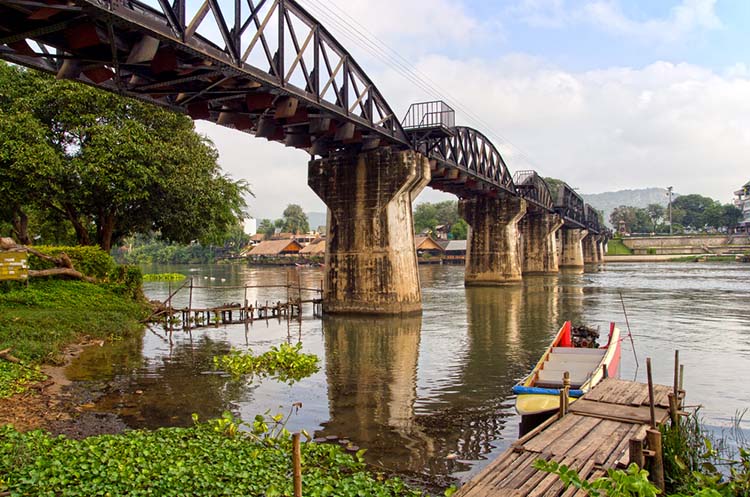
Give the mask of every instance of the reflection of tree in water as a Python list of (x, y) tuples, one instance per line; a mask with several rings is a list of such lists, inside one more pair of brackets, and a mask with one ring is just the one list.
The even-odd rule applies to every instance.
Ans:
[(191, 415), (196, 412), (202, 420), (219, 416), (223, 411), (232, 409), (234, 403), (246, 397), (248, 385), (244, 382), (234, 381), (223, 375), (216, 374), (212, 369), (212, 356), (229, 352), (229, 346), (226, 342), (215, 341), (204, 335), (194, 340), (176, 340), (169, 354), (150, 360), (142, 357), (142, 334), (101, 347), (92, 347), (71, 366), (72, 380), (105, 380), (104, 395), (96, 401), (96, 409), (118, 414), (128, 426), (133, 428), (169, 426), (186, 426), (192, 424)]
[(348, 438), (367, 450), (368, 461), (401, 471), (418, 470), (424, 466), (425, 459), (432, 454), (431, 442), (421, 432), (421, 428), (414, 423), (414, 404), (416, 397), (416, 378), (421, 326), (421, 316), (401, 318), (348, 318), (326, 317), (323, 321), (326, 356), (326, 375), (328, 383), (330, 418), (316, 436), (335, 435)]

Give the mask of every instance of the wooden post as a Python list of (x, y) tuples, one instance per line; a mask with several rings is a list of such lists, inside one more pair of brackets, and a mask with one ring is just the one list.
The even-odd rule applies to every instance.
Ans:
[(635, 438), (631, 438), (629, 442), (629, 464), (636, 464), (640, 469), (644, 469), (645, 463), (645, 459), (643, 451), (643, 441)]
[(655, 408), (654, 393), (652, 375), (651, 360), (650, 356), (646, 359), (647, 367), (648, 390), (649, 396), (650, 418), (650, 424), (652, 429), (656, 429), (655, 412)]
[(679, 392), (679, 350), (675, 350), (674, 369), (673, 392), (675, 397), (677, 397)]
[[(680, 363), (679, 382), (679, 392), (683, 394), (684, 395), (683, 385), (684, 377), (684, 365)], [(682, 401), (683, 400), (678, 397), (678, 407), (682, 408)]]
[(647, 432), (647, 437), (649, 449), (653, 452), (653, 456), (651, 459), (650, 473), (654, 484), (661, 490), (662, 494), (665, 492), (665, 485), (662, 447), (661, 432), (657, 429), (649, 429)]
[(297, 432), (292, 435), (293, 449), (293, 472), (294, 494), (295, 497), (302, 497), (301, 465), (301, 452), (300, 433)]
[(670, 392), (668, 394), (669, 409), (671, 421), (674, 428), (678, 427), (679, 422), (678, 407), (678, 397), (674, 393)]
[(570, 386), (570, 375), (568, 371), (565, 371), (563, 377), (563, 388), (560, 389), (560, 398), (559, 417), (563, 417), (567, 414), (569, 405), (569, 400), (568, 398)]
[(187, 324), (189, 329), (191, 328), (190, 317), (191, 312), (192, 308), (193, 288), (193, 279), (191, 276), (190, 282), (189, 293), (189, 297), (188, 310), (187, 319), (188, 323)]
[(608, 371), (608, 367), (607, 364), (604, 364), (603, 367), (603, 378), (605, 379), (609, 377)]

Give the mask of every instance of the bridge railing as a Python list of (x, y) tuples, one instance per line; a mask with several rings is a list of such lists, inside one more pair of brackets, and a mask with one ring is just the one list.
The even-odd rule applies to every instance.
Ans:
[(411, 105), (402, 121), (402, 127), (406, 129), (423, 128), (433, 128), (440, 127), (450, 129), (455, 127), (455, 111), (443, 101), (419, 102)]

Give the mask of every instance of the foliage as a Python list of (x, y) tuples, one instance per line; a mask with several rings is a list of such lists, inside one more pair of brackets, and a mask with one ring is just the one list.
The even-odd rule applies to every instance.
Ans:
[(244, 246), (244, 242), (228, 241), (224, 246), (204, 245), (199, 243), (185, 244), (170, 243), (155, 236), (137, 235), (125, 239), (126, 245), (118, 248), (113, 254), (116, 260), (126, 263), (143, 265), (148, 264), (188, 264), (211, 263), (215, 262), (220, 258), (239, 254), (241, 246)]
[(143, 280), (148, 282), (153, 281), (179, 281), (185, 279), (186, 277), (185, 275), (177, 273), (154, 273), (150, 274), (143, 274)]
[(25, 391), (30, 384), (44, 379), (44, 375), (39, 371), (38, 367), (34, 367), (23, 364), (18, 364), (8, 361), (0, 360), (0, 399)]
[(139, 300), (143, 298), (142, 286), (143, 280), (143, 275), (139, 267), (127, 265), (118, 265), (109, 273), (109, 288), (114, 292), (118, 294), (129, 298), (133, 300)]
[[(734, 440), (737, 447), (737, 454), (732, 454), (725, 439), (716, 440), (704, 431), (696, 411), (689, 416), (682, 419), (679, 425), (662, 427), (665, 474), (668, 489), (676, 493), (676, 497), (695, 495), (717, 497), (745, 497), (750, 494), (750, 449), (743, 445), (746, 441), (737, 435)], [(739, 426), (743, 414), (739, 414), (734, 422)], [(729, 471), (718, 469), (727, 466)]]
[(319, 370), (319, 359), (316, 355), (301, 353), (302, 344), (298, 343), (294, 346), (283, 343), (278, 347), (272, 346), (270, 350), (258, 356), (248, 353), (243, 354), (238, 351), (233, 351), (229, 354), (221, 356), (215, 356), (213, 360), (215, 368), (225, 370), (237, 378), (243, 375), (274, 376), (279, 380), (291, 384), (313, 374)]
[(56, 280), (31, 281), (28, 287), (19, 288), (0, 294), (0, 349), (12, 347), (16, 356), (29, 362), (56, 361), (62, 347), (85, 336), (99, 338), (120, 337), (142, 330), (140, 320), (146, 317), (148, 310), (144, 304), (124, 298), (108, 285), (96, 285), (78, 281)]
[(454, 240), (466, 240), (468, 236), (468, 231), (469, 227), (467, 222), (463, 219), (459, 219), (450, 229), (450, 238)]
[(296, 204), (289, 204), (283, 212), (283, 225), (282, 229), (284, 232), (299, 233), (306, 233), (310, 231), (308, 220), (307, 216), (300, 206)]
[(244, 195), (250, 191), (243, 181), (236, 182), (223, 175), (217, 163), (218, 154), (210, 142), (195, 132), (193, 122), (187, 117), (144, 103), (69, 81), (59, 81), (50, 76), (2, 63), (0, 67), (0, 113), (0, 149), (7, 152), (0, 156), (0, 194), (8, 184), (13, 187), (13, 207), (0, 212), (0, 219), (19, 227), (27, 210), (35, 209), (45, 214), (39, 218), (54, 217), (66, 220), (74, 228), (78, 244), (88, 245), (96, 241), (106, 252), (126, 235), (157, 229), (165, 239), (186, 243), (192, 240), (213, 241), (239, 220), (245, 206)]
[(580, 478), (576, 471), (555, 461), (547, 461), (539, 459), (534, 462), (534, 468), (544, 471), (557, 474), (566, 487), (572, 485), (577, 488), (585, 490), (592, 497), (656, 497), (660, 491), (648, 480), (648, 472), (639, 468), (634, 463), (627, 467), (627, 471), (608, 469), (607, 476), (598, 478), (591, 482)]
[(448, 201), (436, 203), (421, 203), (415, 206), (413, 216), (415, 233), (421, 233), (427, 230), (433, 233), (438, 225), (446, 226), (450, 229), (459, 222), (458, 205), (456, 201)]
[[(98, 247), (90, 246), (75, 246), (71, 247), (57, 246), (36, 246), (35, 249), (44, 254), (55, 257), (65, 254), (70, 258), (73, 265), (76, 269), (85, 275), (93, 277), (100, 280), (105, 279), (114, 269), (116, 265), (114, 260), (109, 254)], [(31, 269), (47, 269), (55, 266), (52, 262), (41, 259), (30, 253), (29, 262)]]
[[(268, 429), (262, 416), (244, 429), (241, 423), (226, 413), (222, 418), (188, 428), (164, 428), (153, 431), (136, 430), (117, 435), (94, 436), (79, 440), (51, 436), (41, 431), (19, 433), (11, 426), (0, 428), (0, 492), (8, 492), (13, 495), (56, 495), (77, 496), (108, 495), (148, 496), (153, 495), (263, 495), (270, 497), (293, 494), (291, 442), (287, 431)], [(338, 445), (302, 443), (302, 476), (304, 496), (340, 495), (395, 496), (420, 496), (420, 492), (409, 489), (400, 479), (385, 479), (366, 470), (361, 452), (351, 457)]]
[(543, 179), (547, 184), (553, 199), (553, 203), (557, 201), (560, 190), (565, 183), (562, 180), (550, 177), (547, 177)]

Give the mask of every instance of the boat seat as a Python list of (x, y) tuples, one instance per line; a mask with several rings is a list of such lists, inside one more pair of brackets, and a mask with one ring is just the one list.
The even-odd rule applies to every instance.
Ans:
[(563, 354), (586, 355), (591, 355), (602, 356), (606, 354), (606, 349), (602, 348), (601, 349), (597, 348), (567, 347), (553, 347), (551, 353), (554, 354)]

